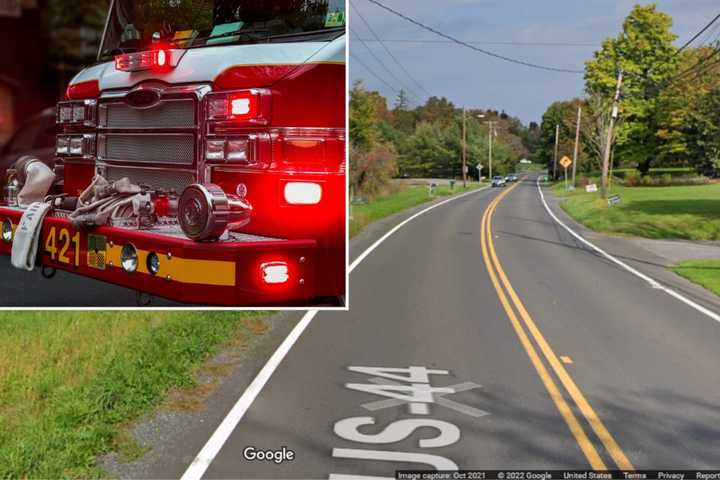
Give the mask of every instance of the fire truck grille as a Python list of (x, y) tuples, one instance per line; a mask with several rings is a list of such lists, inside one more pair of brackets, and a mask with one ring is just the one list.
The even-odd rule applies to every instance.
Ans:
[(107, 160), (153, 164), (186, 165), (192, 165), (194, 160), (195, 142), (193, 134), (104, 134), (99, 136), (98, 149), (99, 160)]
[(108, 181), (115, 181), (125, 177), (129, 178), (132, 183), (140, 185), (147, 185), (154, 189), (158, 189), (167, 191), (174, 190), (180, 194), (186, 186), (195, 183), (195, 175), (193, 171), (175, 170), (163, 170), (107, 165), (105, 168), (105, 174)]
[(163, 101), (153, 108), (145, 109), (137, 109), (130, 107), (124, 103), (109, 103), (100, 106), (100, 126), (106, 128), (191, 128), (195, 126), (195, 105), (193, 99)]

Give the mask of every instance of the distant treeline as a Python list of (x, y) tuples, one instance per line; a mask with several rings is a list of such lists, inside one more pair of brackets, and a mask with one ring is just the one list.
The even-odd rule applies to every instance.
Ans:
[[(462, 139), (463, 111), (444, 98), (432, 97), (423, 105), (411, 109), (405, 92), (401, 90), (391, 110), (386, 99), (377, 92), (368, 90), (358, 81), (351, 90), (350, 114), (350, 143), (351, 185), (356, 193), (371, 196), (376, 194), (394, 177), (462, 178), (463, 143)], [(477, 164), (483, 164), (483, 176), (488, 174), (488, 152), (489, 130), (488, 121), (494, 122), (493, 145), (493, 174), (503, 174), (514, 171), (520, 159), (531, 158), (539, 139), (539, 125), (533, 123), (527, 128), (518, 119), (501, 112), (491, 110), (469, 109), (465, 112), (467, 135), (467, 160), (470, 179), (477, 179)]]

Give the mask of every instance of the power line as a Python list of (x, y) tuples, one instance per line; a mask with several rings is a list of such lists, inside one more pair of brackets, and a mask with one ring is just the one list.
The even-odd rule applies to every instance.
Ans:
[(693, 80), (710, 68), (715, 64), (708, 65), (708, 63), (720, 54), (720, 47), (715, 47), (710, 54), (696, 63), (672, 77), (663, 82), (655, 88), (656, 92), (666, 88), (691, 75), (696, 74), (693, 78)]
[(403, 65), (388, 48), (385, 44), (379, 37), (359, 10), (359, 9), (355, 7), (354, 2), (350, 2), (351, 7), (353, 10), (359, 17), (373, 36), (381, 45), (388, 55), (392, 58), (395, 63), (412, 81), (421, 90), (426, 93), (428, 97), (432, 96), (410, 73)]
[[(385, 64), (369, 47), (365, 42), (360, 39), (361, 42), (378, 64), (402, 87), (403, 83)], [(359, 37), (351, 27), (350, 31), (352, 35), (359, 39)], [(414, 96), (418, 97), (412, 90), (408, 89), (408, 91)]]
[(581, 74), (585, 71), (544, 66), (516, 59), (495, 53), (475, 46), (471, 44), (455, 38), (426, 25), (393, 9), (376, 0), (366, 0), (405, 20), (413, 24), (458, 44), (492, 57), (494, 57), (509, 62), (537, 69), (565, 73)]
[[(504, 41), (467, 41), (465, 42), (474, 45), (486, 45), (509, 46), (521, 46), (525, 47), (529, 46), (550, 47), (598, 47), (600, 43), (568, 42), (536, 42)], [(372, 42), (381, 41), (385, 43), (409, 43), (432, 44), (453, 44), (457, 42), (446, 40), (414, 39), (388, 39), (376, 40), (365, 38), (363, 40), (367, 42)]]
[(364, 67), (366, 71), (376, 78), (379, 81), (387, 86), (391, 90), (396, 93), (399, 93), (398, 90), (391, 85), (385, 80), (376, 73), (366, 64), (362, 61), (355, 55), (351, 51), (350, 56), (351, 58), (360, 65)]
[[(658, 90), (665, 88), (690, 75), (702, 68), (707, 62), (711, 60), (720, 53), (720, 48), (715, 46), (712, 53), (685, 70), (667, 80), (658, 86)], [(720, 18), (720, 13), (681, 47), (676, 51), (675, 56), (677, 56), (697, 39), (704, 34), (703, 43), (709, 42), (712, 35), (712, 31), (708, 31)], [(720, 37), (720, 33), (717, 33), (717, 26), (712, 29), (715, 31), (715, 38), (714, 42), (717, 42)]]
[(682, 46), (678, 50), (676, 53), (678, 54), (684, 50), (711, 27), (720, 19), (720, 14), (719, 14), (714, 18), (704, 27), (695, 35)]

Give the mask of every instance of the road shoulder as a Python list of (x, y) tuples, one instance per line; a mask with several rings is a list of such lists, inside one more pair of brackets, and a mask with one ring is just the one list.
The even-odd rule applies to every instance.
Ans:
[[(643, 273), (708, 308), (715, 311), (720, 311), (720, 298), (704, 288), (674, 273), (669, 267), (681, 260), (682, 249), (688, 246), (687, 259), (702, 258), (712, 255), (711, 249), (716, 248), (706, 243), (701, 243), (682, 241), (669, 241), (611, 236), (591, 230), (573, 219), (560, 206), (561, 198), (557, 197), (550, 187), (542, 186), (548, 206), (561, 221), (585, 239)], [(593, 255), (598, 254), (578, 242), (578, 247)]]

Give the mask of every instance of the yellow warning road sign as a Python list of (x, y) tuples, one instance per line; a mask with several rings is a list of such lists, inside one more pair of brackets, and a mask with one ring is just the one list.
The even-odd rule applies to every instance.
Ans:
[(572, 161), (569, 157), (565, 156), (560, 160), (560, 165), (564, 168), (568, 168), (571, 164), (572, 166)]

